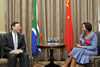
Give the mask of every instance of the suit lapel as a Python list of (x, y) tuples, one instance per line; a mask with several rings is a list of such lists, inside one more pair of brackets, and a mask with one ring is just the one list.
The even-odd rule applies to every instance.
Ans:
[(10, 38), (12, 39), (10, 39), (13, 47), (14, 47), (13, 40), (12, 32), (10, 32)]
[(18, 32), (18, 47), (20, 42), (20, 36)]

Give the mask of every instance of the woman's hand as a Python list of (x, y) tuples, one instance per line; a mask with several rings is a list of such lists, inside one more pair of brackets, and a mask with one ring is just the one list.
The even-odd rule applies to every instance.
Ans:
[(75, 44), (77, 45), (75, 46), (80, 48), (82, 46), (79, 44)]
[(84, 46), (79, 45), (81, 44), (76, 44), (76, 47), (80, 48), (84, 48)]

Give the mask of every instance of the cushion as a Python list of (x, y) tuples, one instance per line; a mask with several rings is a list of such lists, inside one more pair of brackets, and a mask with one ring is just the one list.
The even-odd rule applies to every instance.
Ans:
[(84, 65), (78, 64), (76, 64), (76, 67), (84, 67)]
[[(1, 58), (0, 60), (0, 64), (8, 63), (8, 59), (4, 58)], [(33, 57), (29, 56), (29, 61), (31, 65), (33, 62)], [(17, 63), (19, 60), (18, 58)]]
[(8, 59), (1, 58), (0, 60), (0, 64), (3, 64), (8, 63)]

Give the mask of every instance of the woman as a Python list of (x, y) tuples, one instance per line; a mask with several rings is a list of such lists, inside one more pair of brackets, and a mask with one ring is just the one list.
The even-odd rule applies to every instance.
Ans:
[(68, 66), (72, 67), (76, 67), (76, 63), (82, 64), (86, 64), (89, 63), (89, 56), (96, 56), (98, 53), (97, 46), (98, 40), (96, 34), (94, 32), (90, 32), (92, 31), (92, 25), (90, 23), (86, 22), (82, 24), (82, 33), (84, 34), (80, 35), (79, 43), (75, 45), (77, 46), (75, 47), (74, 47), (68, 56), (67, 62), (62, 66), (64, 67), (68, 67)]

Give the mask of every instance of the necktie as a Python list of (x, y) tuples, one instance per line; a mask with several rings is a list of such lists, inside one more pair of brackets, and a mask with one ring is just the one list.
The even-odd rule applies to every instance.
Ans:
[(15, 42), (14, 44), (15, 46), (15, 50), (16, 50), (18, 45), (17, 42), (17, 34), (15, 34), (15, 40), (14, 38)]

